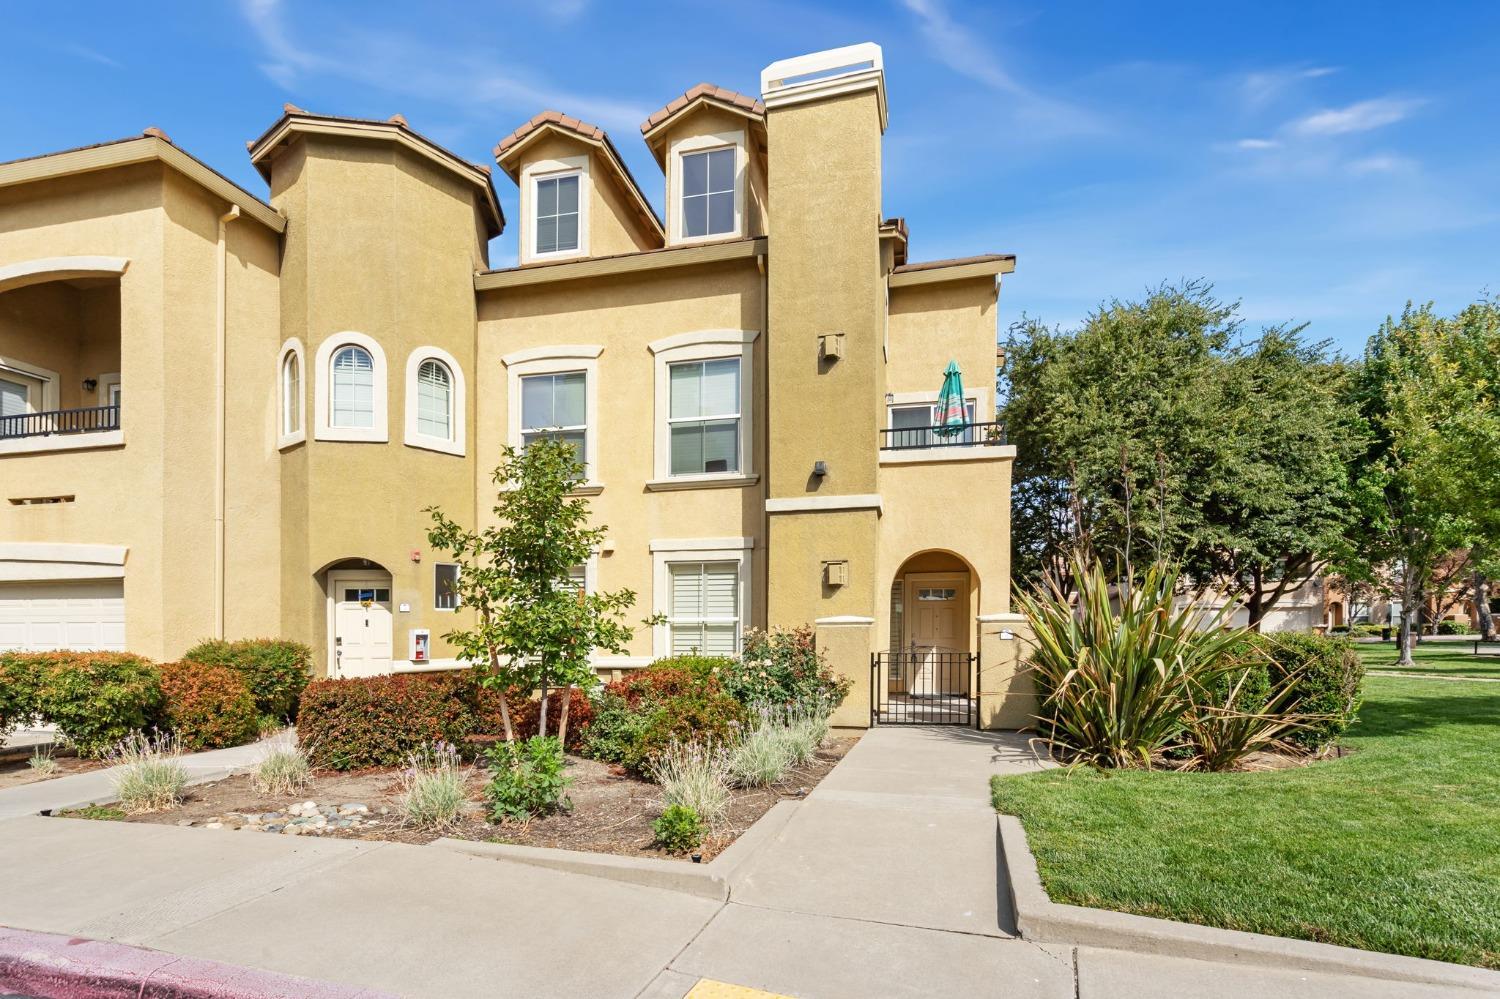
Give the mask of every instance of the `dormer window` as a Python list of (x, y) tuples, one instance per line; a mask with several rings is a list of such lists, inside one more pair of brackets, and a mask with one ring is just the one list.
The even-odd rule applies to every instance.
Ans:
[(535, 197), (535, 254), (540, 255), (575, 252), (579, 249), (580, 219), (580, 176), (577, 172), (563, 175), (541, 177), (536, 180)]
[(700, 152), (685, 153), (682, 158), (683, 200), (683, 235), (688, 238), (735, 233), (735, 148), (731, 146)]

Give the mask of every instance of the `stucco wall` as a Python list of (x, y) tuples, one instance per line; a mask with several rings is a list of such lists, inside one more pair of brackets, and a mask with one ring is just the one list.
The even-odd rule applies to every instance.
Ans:
[(979, 404), (975, 418), (984, 423), (994, 418), (997, 283), (991, 276), (974, 279), (892, 288), (890, 292), (889, 353), (886, 390), (892, 394), (929, 393), (935, 398), (942, 385), (944, 371), (950, 359), (958, 362), (966, 392), (976, 395)]
[(647, 233), (602, 153), (591, 144), (559, 134), (550, 134), (525, 147), (518, 161), (520, 212), (516, 225), (517, 240), (526, 240), (533, 213), (531, 183), (525, 180), (524, 172), (529, 165), (543, 161), (587, 156), (589, 160), (588, 209), (588, 245), (579, 247), (585, 256), (606, 256), (646, 249), (658, 244)]
[[(557, 282), (483, 293), (480, 298), (477, 396), (480, 401), (475, 437), (479, 455), (477, 488), (480, 523), (492, 523), (494, 488), (489, 475), (511, 437), (509, 373), (502, 358), (516, 351), (561, 344), (597, 346), (597, 415), (596, 479), (604, 489), (589, 500), (594, 524), (607, 526), (614, 551), (597, 559), (597, 587), (608, 592), (628, 587), (638, 595), (633, 623), (662, 608), (653, 606), (653, 566), (649, 543), (657, 539), (754, 538), (749, 625), (765, 626), (766, 535), (764, 515), (766, 337), (761, 333), (754, 342), (751, 409), (753, 464), (760, 480), (745, 486), (653, 491), (646, 484), (656, 477), (656, 361), (647, 344), (671, 335), (711, 330), (761, 331), (765, 328), (762, 279), (753, 260), (656, 271), (631, 277)], [(639, 628), (628, 655), (645, 658), (654, 654), (650, 628)]]

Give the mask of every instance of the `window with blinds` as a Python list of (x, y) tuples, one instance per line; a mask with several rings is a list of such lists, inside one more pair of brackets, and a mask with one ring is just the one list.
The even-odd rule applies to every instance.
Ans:
[(420, 365), (417, 375), (417, 428), (419, 433), (444, 440), (451, 440), (453, 420), (452, 407), (452, 378), (447, 368), (440, 361), (428, 360)]
[(586, 463), (586, 374), (581, 371), (526, 376), (521, 379), (521, 440), (523, 448), (540, 439), (560, 440), (574, 445), (580, 467)]
[(536, 180), (536, 211), (535, 250), (536, 254), (557, 253), (577, 250), (579, 243), (579, 174), (573, 174)]
[(374, 366), (370, 354), (360, 347), (351, 345), (338, 350), (331, 367), (331, 401), (330, 426), (342, 428), (372, 428), (374, 423)]
[(670, 605), (668, 615), (671, 654), (735, 655), (739, 652), (740, 630), (739, 567), (738, 562), (712, 562), (708, 563), (674, 563), (669, 566)]
[(673, 364), (669, 366), (670, 406), (668, 417), (671, 455), (670, 474), (675, 475), (737, 472), (740, 468), (739, 446), (740, 430), (740, 359), (730, 358)]
[(295, 352), (289, 351), (283, 359), (282, 374), (282, 435), (291, 435), (301, 430), (301, 395), (302, 387), (299, 357)]

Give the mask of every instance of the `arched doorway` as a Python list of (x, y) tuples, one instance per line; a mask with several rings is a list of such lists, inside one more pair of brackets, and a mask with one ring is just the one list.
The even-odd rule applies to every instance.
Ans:
[(368, 559), (353, 558), (334, 562), (322, 572), (327, 604), (329, 661), (328, 674), (332, 679), (378, 675), (391, 672), (393, 652), (392, 574), (380, 564)]
[(888, 650), (875, 656), (876, 720), (886, 723), (963, 724), (971, 722), (975, 679), (974, 628), (978, 604), (978, 578), (966, 561), (949, 551), (926, 551), (908, 557), (897, 572), (891, 583)]
[(1330, 628), (1336, 629), (1344, 626), (1344, 611), (1343, 604), (1337, 600), (1329, 604), (1328, 613)]

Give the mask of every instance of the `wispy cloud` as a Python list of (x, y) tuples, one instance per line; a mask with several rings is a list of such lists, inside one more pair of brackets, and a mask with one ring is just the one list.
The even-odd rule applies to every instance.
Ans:
[(1315, 67), (1287, 67), (1256, 71), (1246, 74), (1240, 82), (1239, 88), (1242, 101), (1249, 110), (1260, 110), (1296, 88), (1305, 81), (1327, 76), (1338, 71), (1335, 67), (1319, 66)]
[(1385, 97), (1362, 101), (1340, 108), (1324, 109), (1292, 122), (1288, 128), (1293, 133), (1306, 136), (1331, 136), (1368, 131), (1399, 122), (1409, 116), (1423, 102), (1416, 100)]
[(1351, 160), (1348, 165), (1349, 172), (1355, 175), (1384, 174), (1408, 172), (1415, 170), (1417, 163), (1409, 158), (1387, 153), (1382, 153)]
[(117, 60), (92, 48), (73, 42), (68, 42), (57, 46), (58, 50), (82, 59), (118, 69), (124, 68), (123, 64)]
[(283, 0), (241, 0), (241, 10), (265, 53), (260, 69), (280, 86), (291, 91), (313, 75), (348, 79), (392, 93), (460, 107), (499, 108), (527, 117), (543, 109), (556, 109), (614, 130), (633, 130), (651, 109), (619, 98), (574, 92), (522, 76), (495, 71), (492, 54), (431, 48), (415, 41), (407, 34), (356, 27), (326, 34), (331, 41), (321, 49), (297, 40), (288, 25)]
[(959, 75), (1011, 96), (1018, 115), (1060, 134), (1100, 132), (1104, 129), (1102, 120), (1090, 112), (1067, 102), (1041, 95), (1015, 78), (995, 53), (968, 27), (955, 20), (940, 0), (901, 0), (904, 7), (916, 17), (919, 32), (933, 57)]
[(1264, 138), (1243, 138), (1233, 144), (1235, 148), (1246, 150), (1263, 150), (1279, 148), (1282, 144), (1279, 140)]

